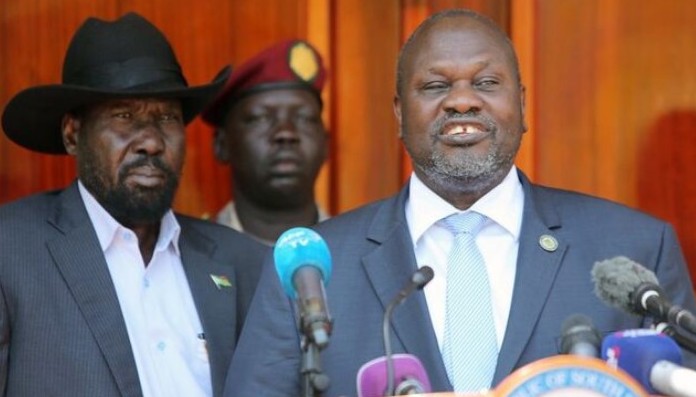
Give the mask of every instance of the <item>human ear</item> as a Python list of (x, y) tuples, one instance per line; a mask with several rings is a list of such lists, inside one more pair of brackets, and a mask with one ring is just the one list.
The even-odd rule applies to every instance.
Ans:
[(520, 107), (522, 125), (522, 129), (523, 133), (528, 131), (528, 127), (526, 121), (526, 89), (524, 85), (520, 85)]
[(398, 128), (398, 135), (399, 139), (403, 139), (402, 122), (401, 103), (400, 99), (398, 95), (395, 95), (393, 101), (393, 110), (397, 120)]
[(74, 156), (77, 152), (77, 144), (79, 139), (79, 135), (81, 124), (81, 120), (74, 115), (69, 113), (64, 115), (61, 122), (62, 140), (67, 153)]
[(222, 128), (216, 128), (214, 132), (213, 147), (214, 154), (216, 158), (219, 162), (227, 164), (230, 160), (229, 155), (228, 144), (228, 140), (226, 131)]

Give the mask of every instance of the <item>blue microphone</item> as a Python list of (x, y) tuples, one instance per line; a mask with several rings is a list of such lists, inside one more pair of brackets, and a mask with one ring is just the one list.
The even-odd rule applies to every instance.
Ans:
[(299, 328), (306, 338), (320, 348), (327, 347), (332, 328), (332, 321), (327, 307), (324, 286), (331, 277), (331, 257), (327, 244), (319, 234), (308, 228), (297, 227), (286, 230), (278, 239), (274, 248), (274, 257), (275, 267), (281, 283), (287, 295), (296, 301), (299, 311)]
[(681, 367), (682, 355), (681, 350), (675, 341), (669, 337), (654, 330), (644, 329), (634, 329), (615, 332), (605, 337), (602, 343), (602, 357), (610, 366), (622, 369), (639, 382), (651, 394), (661, 394), (676, 397), (696, 397), (696, 371)]

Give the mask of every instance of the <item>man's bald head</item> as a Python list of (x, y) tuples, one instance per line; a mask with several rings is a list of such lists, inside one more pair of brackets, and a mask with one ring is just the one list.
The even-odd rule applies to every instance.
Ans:
[(521, 79), (519, 69), (519, 64), (515, 50), (508, 36), (490, 19), (471, 10), (465, 9), (450, 9), (432, 15), (422, 22), (409, 37), (403, 46), (399, 54), (397, 62), (396, 81), (396, 85), (397, 95), (401, 96), (403, 92), (404, 77), (405, 73), (406, 61), (411, 55), (412, 50), (420, 40), (421, 37), (426, 35), (443, 20), (455, 18), (461, 18), (476, 22), (481, 29), (486, 29), (495, 37), (499, 40), (500, 44), (508, 54), (514, 70), (515, 76), (521, 85)]

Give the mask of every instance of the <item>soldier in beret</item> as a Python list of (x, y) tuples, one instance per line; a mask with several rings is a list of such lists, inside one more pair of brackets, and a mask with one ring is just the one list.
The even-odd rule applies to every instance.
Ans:
[(65, 55), (62, 83), (26, 88), (11, 99), (2, 113), (2, 129), (12, 141), (34, 152), (75, 157), (78, 179), (64, 190), (42, 193), (0, 207), (0, 393), (5, 396), (194, 397), (220, 396), (238, 333), (257, 280), (259, 265), (268, 248), (244, 235), (213, 223), (175, 213), (170, 209), (182, 170), (186, 146), (185, 127), (222, 87), (225, 77), (203, 86), (189, 86), (167, 38), (154, 26), (138, 14), (130, 13), (113, 22), (89, 17), (75, 33)]
[(204, 120), (215, 127), (214, 152), (218, 160), (232, 167), (231, 185), (234, 201), (230, 201), (217, 215), (218, 222), (251, 235), (271, 246), (281, 233), (291, 227), (312, 225), (327, 218), (327, 214), (323, 212), (315, 202), (314, 185), (321, 167), (327, 158), (328, 136), (321, 117), (322, 107), (321, 91), (326, 79), (326, 72), (320, 55), (308, 42), (300, 40), (285, 40), (266, 49), (247, 61), (234, 71), (219, 95), (201, 115)]

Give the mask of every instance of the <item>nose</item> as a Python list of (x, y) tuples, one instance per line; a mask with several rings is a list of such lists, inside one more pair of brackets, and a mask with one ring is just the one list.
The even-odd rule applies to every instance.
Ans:
[(163, 133), (157, 123), (153, 122), (142, 122), (138, 124), (136, 131), (136, 135), (134, 143), (134, 150), (140, 154), (153, 155), (157, 155), (163, 152), (165, 147), (165, 141), (164, 143)]
[(482, 99), (476, 89), (469, 84), (461, 82), (452, 86), (444, 100), (442, 105), (444, 110), (449, 113), (468, 113), (466, 112), (477, 113), (482, 109), (483, 103)]
[(274, 143), (279, 144), (297, 144), (300, 140), (297, 125), (292, 117), (287, 115), (279, 117), (272, 138)]

